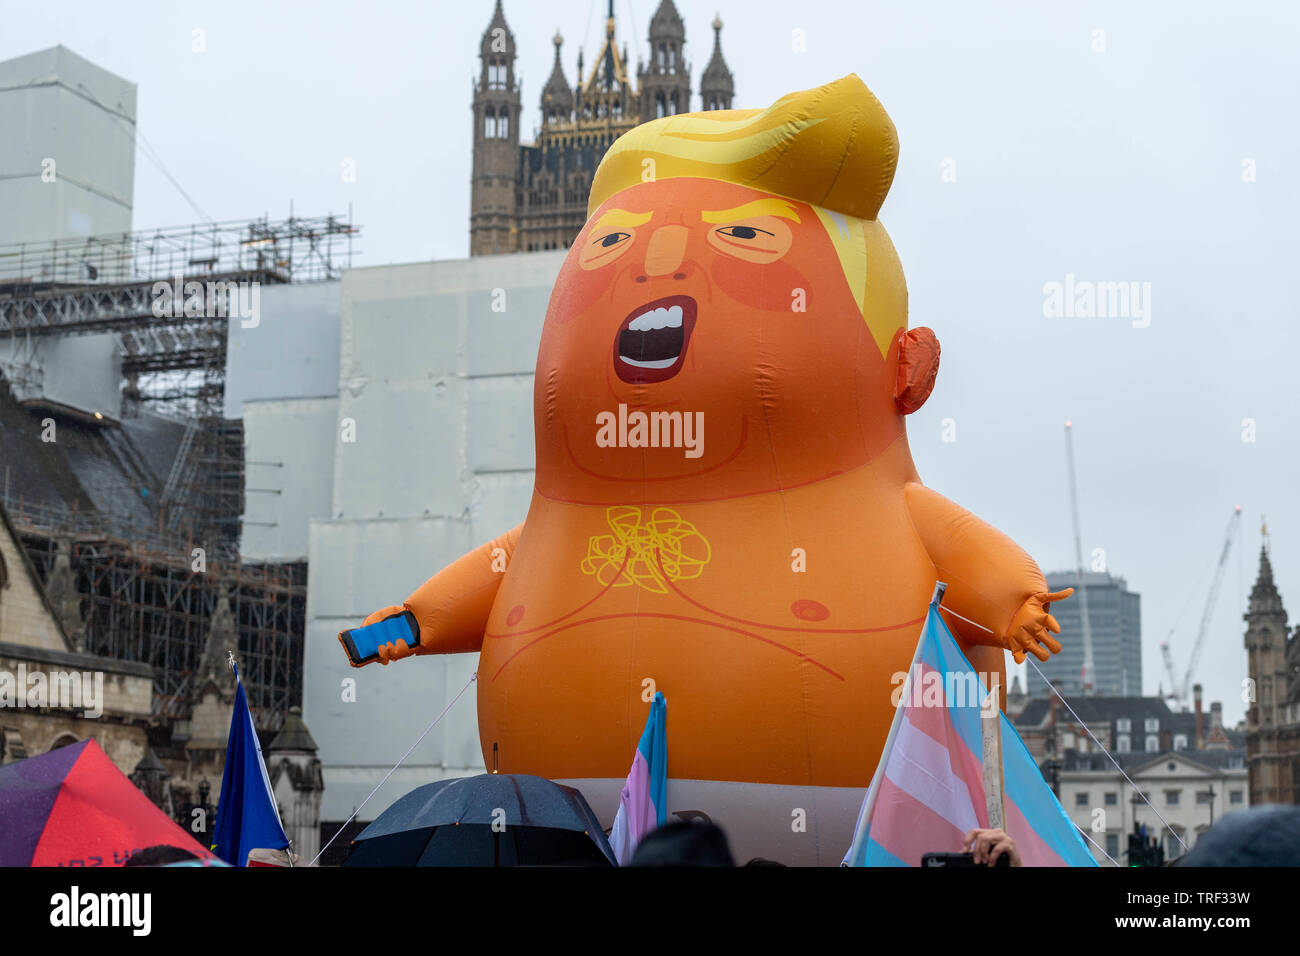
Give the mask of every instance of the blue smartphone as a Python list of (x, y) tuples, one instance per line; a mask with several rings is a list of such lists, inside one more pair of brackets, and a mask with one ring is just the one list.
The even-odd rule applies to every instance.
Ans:
[(358, 667), (379, 659), (378, 647), (403, 639), (412, 650), (419, 645), (419, 626), (413, 613), (405, 610), (372, 624), (343, 631), (338, 635), (352, 666)]

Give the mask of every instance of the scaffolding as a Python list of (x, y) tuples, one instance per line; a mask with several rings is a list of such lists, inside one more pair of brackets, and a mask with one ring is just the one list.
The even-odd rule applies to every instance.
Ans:
[(205, 551), (200, 560), (193, 537), (170, 534), (166, 529), (127, 528), (97, 515), (57, 513), (19, 497), (2, 500), (44, 587), (61, 554), (67, 555), (78, 599), (78, 622), (70, 636), (83, 652), (119, 660), (149, 664), (154, 669), (154, 716), (168, 722), (189, 717), (191, 693), (203, 676), (197, 673), (218, 601), (224, 592), (234, 615), (241, 674), (250, 707), (259, 730), (277, 731), (290, 707), (301, 705), (307, 573), (305, 563), (246, 564), (239, 560), (210, 560)]
[[(202, 277), (261, 274), (285, 283), (337, 279), (342, 269), (350, 267), (353, 254), (352, 240), (360, 234), (348, 216), (268, 218), (236, 220), (69, 239), (0, 245), (0, 287), (27, 287), (29, 293), (59, 289), (95, 289), (116, 284), (170, 279), (176, 276)], [(59, 321), (36, 308), (26, 313), (0, 314), (0, 333), (6, 328), (5, 320), (21, 328), (25, 321), (36, 325)]]
[[(168, 476), (162, 500), (167, 528), (192, 531), (225, 557), (237, 551), (243, 500), (242, 425), (223, 418), (228, 330), (237, 296), (252, 286), (335, 280), (351, 265), (360, 228), (352, 223), (350, 209), (347, 216), (260, 218), (73, 239), (0, 246), (0, 338), (29, 342), (39, 337), (116, 333), (121, 353), (123, 413), (130, 416), (142, 407), (189, 421), (186, 438)], [(8, 370), (15, 379), (38, 381), (41, 370), (28, 361)]]
[(334, 280), (352, 263), (354, 239), (361, 233), (348, 216), (262, 218), (66, 240), (0, 245), (0, 338), (116, 333), (119, 337), (127, 398), (152, 403), (174, 412), (204, 417), (224, 394), (226, 336), (232, 295), (254, 283), (260, 286)]
[[(19, 361), (7, 373), (38, 382), (42, 373), (31, 345), (43, 337), (113, 333), (120, 344), (124, 418), (145, 408), (184, 422), (186, 427), (147, 526), (114, 515), (52, 507), (7, 490), (1, 496), (44, 585), (61, 554), (67, 554), (79, 599), (76, 642), (86, 652), (153, 666), (156, 716), (168, 722), (188, 717), (189, 699), (213, 615), (222, 594), (228, 598), (236, 623), (243, 681), (259, 729), (276, 730), (290, 707), (301, 703), (306, 584), (306, 564), (244, 564), (238, 556), (244, 482), (242, 421), (224, 418), (227, 339), (237, 292), (260, 286), (334, 280), (351, 265), (358, 228), (348, 216), (261, 218), (58, 241), (0, 246), (0, 338)], [(195, 561), (196, 541), (203, 547), (203, 561)]]

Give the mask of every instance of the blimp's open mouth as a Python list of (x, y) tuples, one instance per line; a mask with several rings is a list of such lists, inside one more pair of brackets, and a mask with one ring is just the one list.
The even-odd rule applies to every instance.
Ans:
[(693, 298), (682, 294), (653, 301), (635, 308), (621, 324), (614, 343), (614, 365), (619, 378), (628, 383), (649, 383), (663, 381), (674, 376), (682, 366), (696, 318), (697, 306)]

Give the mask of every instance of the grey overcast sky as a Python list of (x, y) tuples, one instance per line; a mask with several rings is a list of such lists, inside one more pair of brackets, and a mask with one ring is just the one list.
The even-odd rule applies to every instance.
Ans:
[[(943, 345), (943, 364), (934, 396), (911, 420), (911, 444), (925, 482), (1012, 535), (1048, 570), (1073, 565), (1062, 424), (1074, 419), (1085, 551), (1103, 547), (1108, 565), (1142, 595), (1144, 691), (1165, 683), (1158, 646), (1182, 613), (1172, 647), (1184, 667), (1213, 561), (1234, 504), (1244, 506), (1242, 528), (1197, 677), (1233, 724), (1242, 716), (1242, 611), (1258, 566), (1260, 514), (1267, 514), (1278, 585), (1293, 614), (1300, 613), (1300, 507), (1297, 503), (1297, 173), (1300, 169), (1300, 5), (1281, 2), (880, 2), (679, 0), (696, 78), (709, 58), (714, 11), (722, 15), (724, 52), (736, 79), (737, 107), (762, 107), (785, 93), (856, 71), (880, 98), (899, 129), (902, 161), (881, 215), (908, 271), (912, 324), (934, 327)], [(458, 257), (467, 254), (472, 78), (493, 2), (243, 2), (120, 3), (0, 0), (0, 60), (60, 43), (138, 85), (138, 128), (198, 205), (216, 220), (255, 216), (352, 211), (364, 230), (359, 265)], [(532, 133), (558, 27), (571, 81), (579, 43), (592, 59), (605, 0), (505, 0), (505, 13), (519, 45), (527, 135)], [(1075, 281), (1150, 283), (1150, 321), (1045, 316), (1045, 283)], [(160, 172), (138, 154), (135, 193), (136, 228), (190, 223), (199, 217)], [(619, 35), (636, 59), (657, 0), (617, 0)], [(356, 183), (342, 182), (343, 160), (356, 160)], [(195, 29), (205, 30), (206, 52), (193, 52)], [(953, 419), (956, 441), (943, 442), (944, 419)], [(806, 35), (806, 51), (794, 51), (794, 30)]]

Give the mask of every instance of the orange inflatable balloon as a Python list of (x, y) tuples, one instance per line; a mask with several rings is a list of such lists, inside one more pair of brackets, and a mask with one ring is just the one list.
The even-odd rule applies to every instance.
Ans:
[(892, 180), (897, 154), (895, 127), (857, 76), (785, 97), (767, 109), (671, 116), (639, 126), (612, 145), (594, 179), (587, 223), (568, 253), (549, 303), (534, 380), (537, 479), (526, 522), (440, 571), (404, 602), (420, 626), (419, 644), (381, 647), (383, 662), (417, 654), (479, 651), (478, 724), (488, 766), (575, 782), (604, 818), (612, 816), (655, 690), (668, 702), (669, 809), (698, 810), (723, 823), (740, 857), (758, 854), (802, 862), (839, 862), (893, 717), (893, 695), (910, 663), (936, 580), (947, 581), (948, 624), (978, 670), (1004, 676), (1003, 649), (1043, 658), (1060, 649), (1048, 605), (1069, 593), (1050, 594), (1034, 561), (1003, 534), (921, 484), (909, 451), (903, 417), (923, 404), (935, 381), (941, 351), (930, 329), (906, 329), (906, 290), (898, 257), (876, 215)]

